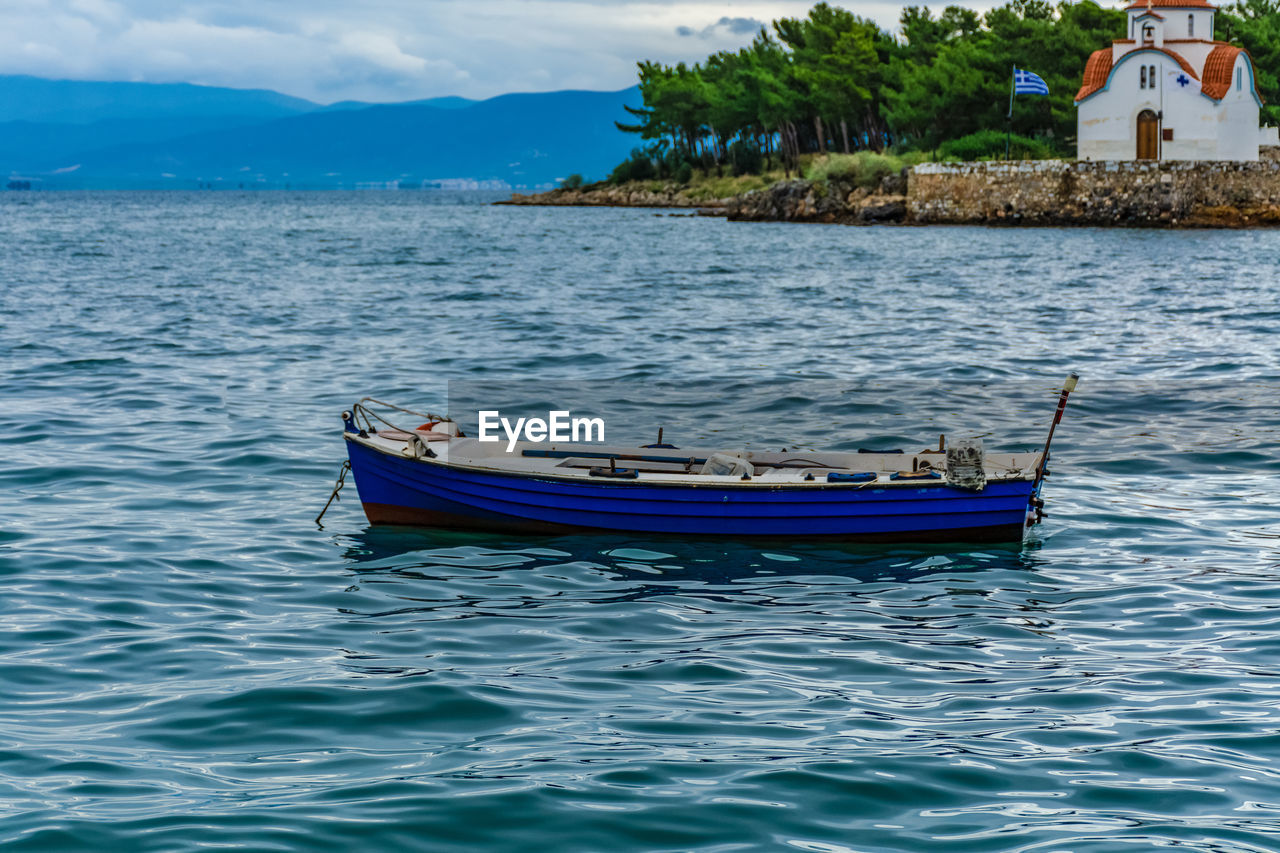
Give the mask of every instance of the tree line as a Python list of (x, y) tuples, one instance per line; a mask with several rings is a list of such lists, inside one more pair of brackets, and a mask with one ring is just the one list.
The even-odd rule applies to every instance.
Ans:
[[(960, 140), (1001, 148), (1006, 130), (1033, 141), (1044, 153), (1073, 156), (1076, 115), (1073, 103), (1088, 55), (1125, 34), (1126, 13), (1086, 0), (1053, 4), (1045, 0), (1013, 0), (983, 14), (954, 5), (935, 15), (927, 7), (905, 7), (897, 34), (886, 31), (872, 21), (822, 1), (801, 18), (780, 18), (739, 51), (719, 51), (696, 65), (639, 62), (639, 86), (644, 106), (628, 109), (635, 121), (617, 125), (648, 141), (614, 171), (614, 181), (657, 176), (682, 178), (695, 167), (744, 174), (775, 168), (796, 169), (801, 154), (861, 151), (933, 151)], [(1217, 12), (1215, 37), (1247, 47), (1256, 62), (1259, 86), (1266, 101), (1263, 119), (1280, 119), (1280, 91), (1275, 72), (1280, 66), (1280, 0), (1242, 0)], [(1010, 123), (1006, 119), (1013, 66), (1034, 71), (1048, 83), (1049, 97), (1018, 96)]]

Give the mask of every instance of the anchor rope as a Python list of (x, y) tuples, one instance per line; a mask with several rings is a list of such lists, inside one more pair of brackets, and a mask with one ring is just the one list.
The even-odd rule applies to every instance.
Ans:
[(329, 498), (324, 507), (316, 518), (315, 523), (321, 527), (321, 520), (333, 502), (340, 501), (340, 493), (344, 486), (346, 473), (351, 470), (350, 460), (344, 461), (334, 487)]

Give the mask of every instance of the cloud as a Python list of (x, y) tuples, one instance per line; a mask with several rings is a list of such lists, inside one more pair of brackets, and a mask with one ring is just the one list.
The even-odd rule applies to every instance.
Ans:
[[(390, 102), (451, 94), (482, 99), (506, 92), (564, 89), (620, 89), (636, 83), (636, 61), (697, 62), (714, 49), (732, 49), (748, 43), (763, 21), (805, 14), (814, 0), (403, 0), (95, 0), (0, 0), (0, 74), (26, 74), (56, 78), (196, 83), (243, 88), (267, 88), (322, 102), (350, 99)], [(890, 27), (897, 20), (901, 0), (860, 0), (858, 11)], [(979, 7), (996, 0), (977, 0)]]
[(725, 34), (738, 36), (747, 35), (752, 36), (765, 26), (764, 22), (753, 18), (722, 16), (718, 21), (705, 27), (699, 31), (687, 26), (679, 26), (675, 28), (676, 35), (683, 37), (697, 37), (703, 39), (707, 39)]

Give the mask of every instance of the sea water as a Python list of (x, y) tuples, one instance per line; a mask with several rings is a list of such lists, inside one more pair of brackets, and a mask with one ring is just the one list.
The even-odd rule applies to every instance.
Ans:
[[(1280, 328), (1279, 232), (833, 227), (741, 223), (650, 211), (508, 208), (449, 193), (0, 194), (0, 581), (0, 841), (7, 849), (500, 850), (1102, 851), (1120, 849), (1271, 850), (1280, 845)], [(668, 442), (710, 437), (853, 448), (870, 441), (923, 448), (949, 429), (1035, 445), (1048, 425), (1061, 377), (1075, 368), (1083, 377), (1056, 439), (1047, 517), (1024, 546), (849, 546), (592, 535), (530, 538), (368, 526), (352, 488), (315, 524), (344, 456), (338, 413), (364, 394), (432, 410), (457, 380), (615, 383), (645, 432), (665, 423)], [(714, 388), (675, 412), (645, 405), (647, 382)], [(993, 411), (1015, 435), (984, 426)]]

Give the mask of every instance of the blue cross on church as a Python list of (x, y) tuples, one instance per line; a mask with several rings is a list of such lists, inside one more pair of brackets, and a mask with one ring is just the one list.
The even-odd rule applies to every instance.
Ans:
[(1191, 83), (1190, 79), (1184, 74), (1179, 74), (1175, 81), (1180, 87), (1187, 87)]

